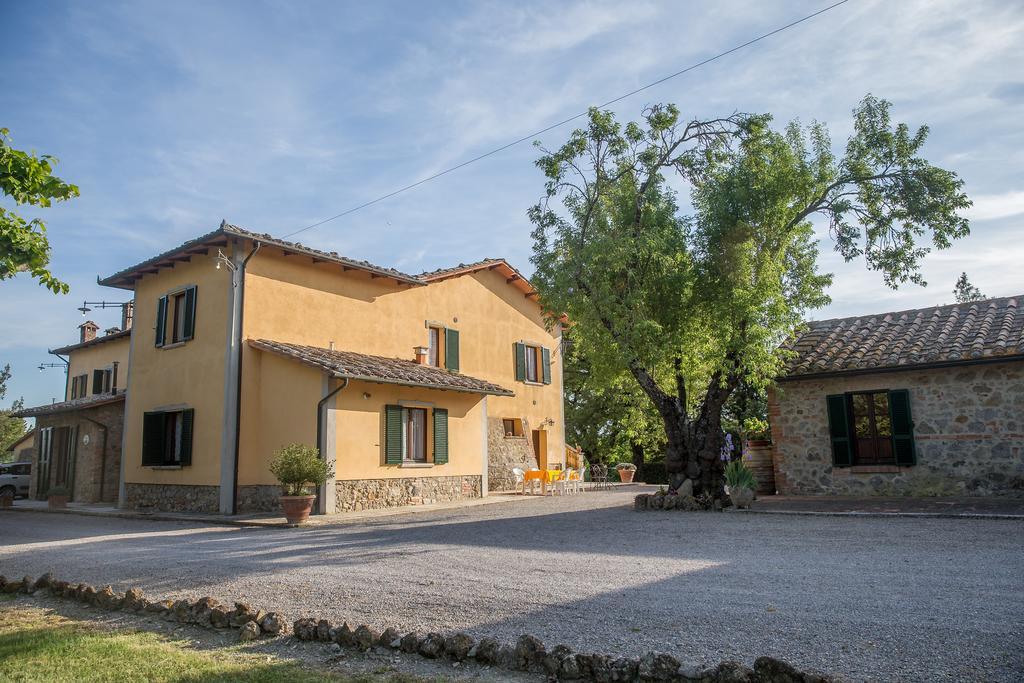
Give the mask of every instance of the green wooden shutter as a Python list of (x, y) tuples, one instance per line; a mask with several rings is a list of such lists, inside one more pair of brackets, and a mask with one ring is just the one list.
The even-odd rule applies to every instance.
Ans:
[(156, 321), (155, 346), (160, 347), (164, 346), (165, 334), (165, 326), (168, 300), (168, 296), (162, 296), (158, 301), (158, 305)]
[(448, 463), (449, 452), (448, 445), (448, 409), (435, 408), (433, 411), (433, 431), (434, 453), (433, 460), (434, 464), (444, 464)]
[(192, 339), (194, 336), (195, 326), (196, 304), (197, 287), (193, 286), (186, 290), (185, 295), (185, 318), (183, 328), (183, 341)]
[(551, 384), (551, 369), (550, 350), (547, 348), (542, 348), (542, 380), (543, 384)]
[(142, 462), (143, 466), (157, 466), (165, 464), (164, 457), (165, 413), (159, 412), (144, 412), (143, 425)]
[(179, 463), (183, 466), (191, 464), (194, 414), (194, 409), (186, 409), (181, 412), (181, 437), (179, 459)]
[(445, 328), (445, 368), (454, 372), (459, 372), (459, 332), (453, 329)]
[(916, 464), (916, 451), (913, 433), (913, 422), (911, 412), (909, 391), (905, 389), (888, 391), (889, 405), (892, 433), (893, 451), (897, 465), (908, 466)]
[(834, 466), (847, 467), (853, 465), (853, 455), (848, 416), (847, 397), (842, 394), (827, 396), (827, 409)]
[(78, 384), (78, 377), (76, 376), (72, 378), (70, 396), (67, 398), (72, 399), (77, 398)]
[(526, 345), (522, 343), (516, 342), (514, 345), (515, 379), (517, 381), (525, 381), (526, 375)]
[(93, 383), (93, 387), (92, 394), (99, 394), (103, 393), (104, 377), (104, 370), (94, 370), (92, 379)]
[(385, 464), (401, 464), (403, 447), (402, 438), (402, 407), (398, 405), (385, 405)]

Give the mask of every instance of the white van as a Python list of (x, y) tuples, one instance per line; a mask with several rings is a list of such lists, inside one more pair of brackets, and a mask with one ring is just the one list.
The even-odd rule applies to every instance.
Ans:
[(0, 464), (0, 497), (7, 495), (11, 495), (15, 497), (27, 497), (29, 493), (32, 463), (30, 462), (18, 462), (14, 463)]

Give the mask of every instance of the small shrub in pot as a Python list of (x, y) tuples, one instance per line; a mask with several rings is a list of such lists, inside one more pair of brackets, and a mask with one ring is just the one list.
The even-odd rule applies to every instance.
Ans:
[(320, 458), (317, 448), (296, 443), (284, 447), (275, 452), (269, 466), (270, 470), (280, 483), (282, 490), (281, 502), (287, 519), (290, 524), (300, 524), (308, 519), (316, 496), (311, 493), (313, 489), (325, 483), (330, 474), (330, 466)]
[(47, 492), (48, 507), (55, 509), (59, 509), (66, 508), (70, 498), (71, 492), (67, 487), (61, 486), (56, 486), (50, 488)]
[(724, 476), (731, 500), (737, 507), (742, 509), (749, 508), (753, 500), (756, 487), (756, 479), (752, 471), (740, 459), (727, 463), (724, 472)]
[(631, 483), (637, 468), (633, 463), (619, 463), (615, 468), (619, 476), (619, 480), (623, 483)]

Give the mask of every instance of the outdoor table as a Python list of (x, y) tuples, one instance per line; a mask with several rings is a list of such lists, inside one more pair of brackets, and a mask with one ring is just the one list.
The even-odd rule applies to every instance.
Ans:
[(561, 474), (562, 470), (527, 470), (524, 474), (525, 483), (538, 479), (541, 483), (541, 495), (546, 495), (547, 484), (558, 478)]

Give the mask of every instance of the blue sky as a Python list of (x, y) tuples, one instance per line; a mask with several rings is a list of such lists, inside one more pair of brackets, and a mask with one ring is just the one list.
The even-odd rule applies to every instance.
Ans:
[[(127, 293), (98, 287), (95, 280), (216, 227), (220, 220), (281, 236), (626, 92), (825, 6), (828, 2), (734, 1), (707, 3), (658, 2), (376, 3), (304, 2), (6, 2), (0, 32), (0, 126), (10, 127), (16, 146), (57, 155), (59, 175), (81, 186), (82, 198), (46, 211), (54, 251), (53, 269), (73, 286), (68, 297), (50, 295), (24, 275), (0, 284), (0, 362), (10, 362), (15, 373), (7, 400), (20, 396), (33, 406), (63, 393), (63, 373), (35, 370), (50, 348), (76, 341), (82, 299), (121, 300)], [(624, 101), (614, 108), (622, 118), (636, 117), (646, 103), (675, 102), (688, 117), (738, 112), (772, 112), (780, 124), (793, 118), (827, 121), (838, 147), (851, 129), (850, 110), (867, 91), (892, 100), (896, 119), (932, 127), (926, 157), (961, 174), (976, 205), (970, 212), (973, 235), (950, 251), (932, 254), (923, 269), (930, 286), (889, 290), (859, 263), (845, 264), (824, 244), (824, 268), (836, 274), (832, 306), (812, 314), (818, 318), (948, 303), (953, 282), (962, 270), (990, 297), (1022, 293), (1024, 185), (1024, 6), (1015, 3), (854, 0), (826, 15)], [(530, 228), (525, 211), (543, 192), (533, 147), (523, 144), (380, 204), (302, 234), (303, 243), (412, 272), (499, 255), (529, 272)], [(571, 130), (567, 126), (539, 137), (548, 146), (557, 145)], [(91, 314), (102, 327), (117, 324), (116, 310)]]

